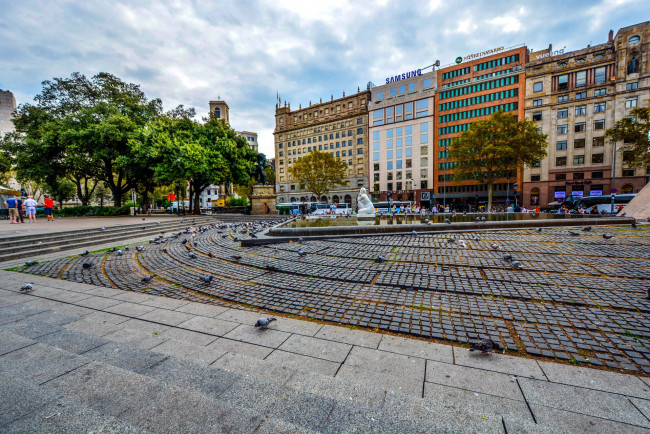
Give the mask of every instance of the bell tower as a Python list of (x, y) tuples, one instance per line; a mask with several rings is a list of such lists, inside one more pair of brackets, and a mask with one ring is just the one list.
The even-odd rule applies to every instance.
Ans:
[(229, 109), (228, 104), (224, 101), (220, 100), (220, 97), (218, 97), (218, 100), (209, 102), (209, 109), (210, 113), (214, 115), (218, 119), (223, 120), (228, 126), (230, 125), (229, 120)]

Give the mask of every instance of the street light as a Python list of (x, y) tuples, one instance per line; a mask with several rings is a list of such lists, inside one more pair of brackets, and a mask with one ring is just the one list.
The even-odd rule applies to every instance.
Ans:
[[(443, 175), (443, 207), (446, 211), (446, 162), (443, 162), (443, 170), (444, 168)], [(446, 145), (444, 147), (445, 157), (446, 159), (447, 155), (448, 148)]]
[(513, 183), (513, 188), (514, 192), (513, 195), (515, 199), (515, 208), (516, 208), (518, 204), (517, 198), (518, 192), (517, 192), (519, 184), (516, 182)]
[(509, 202), (509, 195), (510, 181), (509, 183), (510, 176), (510, 172), (508, 172), (507, 181), (507, 188), (506, 205), (506, 211), (507, 213)]
[(616, 191), (615, 187), (616, 175), (616, 158), (617, 150), (616, 152), (617, 140), (617, 133), (621, 125), (617, 125), (613, 128), (614, 130), (613, 156), (612, 175), (612, 185), (610, 190), (611, 200), (611, 208), (610, 213), (613, 214), (615, 206), (615, 195)]
[(179, 202), (180, 190), (180, 183), (181, 182), (177, 181), (175, 183), (176, 190), (177, 206), (177, 216), (180, 216), (180, 206)]

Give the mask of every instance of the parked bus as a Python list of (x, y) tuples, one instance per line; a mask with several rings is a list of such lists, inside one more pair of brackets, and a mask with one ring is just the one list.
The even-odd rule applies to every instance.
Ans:
[[(590, 196), (579, 198), (574, 204), (574, 210), (581, 206), (584, 208), (585, 212), (590, 212), (593, 207), (596, 206), (598, 213), (602, 214), (611, 212), (611, 207), (612, 199), (611, 195), (604, 195), (600, 196)], [(637, 195), (635, 194), (622, 194), (614, 196), (614, 213), (618, 213), (622, 209)]]
[(399, 212), (401, 206), (403, 205), (405, 209), (407, 208), (411, 208), (413, 204), (412, 201), (395, 201), (389, 202), (386, 201), (382, 202), (378, 202), (373, 204), (375, 208), (375, 213), (387, 213), (391, 212), (391, 206), (396, 206), (396, 212)]
[(286, 208), (289, 210), (289, 214), (300, 214), (300, 209), (301, 203), (295, 202), (290, 202), (286, 203), (280, 203), (276, 204), (276, 209), (279, 215), (280, 213), (280, 209), (282, 208)]

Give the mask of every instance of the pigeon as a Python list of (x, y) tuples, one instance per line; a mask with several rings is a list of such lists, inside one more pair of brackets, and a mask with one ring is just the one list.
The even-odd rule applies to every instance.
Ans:
[(426, 224), (430, 223), (430, 220), (427, 218), (425, 218), (424, 221)]
[(572, 236), (579, 236), (580, 234), (579, 232), (571, 231), (570, 229), (569, 234)]
[(122, 250), (119, 250), (119, 248), (116, 252), (118, 256), (122, 256), (123, 254)]
[(417, 236), (418, 234), (416, 230), (413, 230), (412, 233), (412, 235)]
[(481, 339), (472, 346), (469, 351), (471, 352), (477, 350), (481, 351), (484, 354), (490, 354), (493, 349), (500, 349), (500, 345), (497, 343), (489, 339)]
[(144, 277), (140, 280), (143, 282), (149, 282), (157, 275), (153, 274), (152, 275), (145, 277)]
[(125, 246), (124, 249), (125, 251), (129, 251), (130, 249), (130, 247), (129, 246)]
[(255, 234), (255, 233), (250, 232), (252, 233), (249, 234), (251, 238), (258, 238)]
[(93, 265), (92, 263), (84, 262), (82, 265), (82, 266), (84, 269), (88, 269), (92, 267)]
[(136, 250), (139, 252), (142, 252), (144, 250), (144, 246), (140, 245), (141, 246), (136, 246)]
[(142, 218), (143, 221), (145, 221), (145, 218)]
[(621, 217), (625, 217), (626, 216), (626, 212), (623, 212), (621, 215)]
[(586, 226), (588, 227), (585, 227), (581, 230), (587, 232), (588, 232), (592, 230), (592, 227), (590, 226)]
[(306, 251), (305, 253), (302, 249), (299, 249), (297, 253), (300, 255), (298, 256), (302, 256), (306, 255)]
[(458, 241), (458, 245), (463, 248), (466, 248), (466, 244), (464, 240), (463, 241), (462, 239)]
[(191, 251), (189, 251), (188, 254), (189, 258), (194, 259), (196, 259), (196, 255)]
[(498, 244), (494, 243), (490, 246), (493, 250), (497, 251), (501, 250), (501, 248)]
[(238, 255), (233, 255), (232, 258), (237, 261), (241, 260), (242, 258), (242, 256)]
[(450, 220), (447, 218), (444, 219), (444, 220), (446, 224), (451, 224)]
[(477, 216), (475, 219), (476, 222), (480, 222), (481, 220), (481, 218)]
[(213, 252), (209, 252), (208, 255), (209, 257), (214, 258), (216, 256)]
[(448, 243), (453, 243), (457, 240), (456, 239), (453, 235), (452, 237), (448, 239)]
[(481, 221), (485, 222), (486, 221), (486, 217), (481, 217)]
[(541, 233), (542, 232), (542, 228), (540, 227), (539, 227), (535, 230), (538, 230), (536, 231)]
[(182, 242), (183, 245), (184, 243), (184, 245), (189, 241), (186, 239), (185, 238)]
[(604, 234), (603, 233), (603, 238), (606, 239), (610, 239), (614, 237), (614, 235)]
[(503, 255), (503, 259), (508, 262), (512, 260), (512, 256), (510, 254), (506, 253), (504, 254)]
[(632, 222), (634, 223), (631, 223), (632, 228), (635, 229), (637, 228), (636, 222)]
[(80, 254), (80, 256), (85, 256), (89, 255), (89, 251), (87, 249), (86, 251)]
[(214, 277), (215, 276), (209, 275), (201, 277), (201, 281), (202, 281), (207, 284), (210, 284)]
[(517, 262), (516, 260), (511, 262), (512, 267), (516, 269), (523, 269), (523, 265), (518, 261)]
[(270, 271), (278, 271), (280, 270), (276, 267), (272, 265), (267, 265), (265, 268)]
[(99, 230), (104, 231), (106, 230), (106, 227), (104, 226)]
[(25, 263), (26, 266), (32, 266), (38, 264), (38, 262), (33, 260), (30, 260)]
[(376, 261), (374, 262), (379, 263), (383, 263), (385, 260), (386, 259), (382, 256), (380, 256), (374, 260)]
[(472, 238), (473, 241), (480, 241), (480, 238), (475, 235), (473, 235)]
[(31, 282), (22, 286), (20, 289), (21, 292), (25, 292), (32, 291), (33, 289), (33, 283)]
[(162, 249), (164, 253), (167, 253), (167, 248), (165, 247)]
[(255, 324), (255, 328), (262, 329), (267, 329), (270, 323), (277, 320), (277, 319), (273, 317), (269, 318), (263, 317), (257, 320)]

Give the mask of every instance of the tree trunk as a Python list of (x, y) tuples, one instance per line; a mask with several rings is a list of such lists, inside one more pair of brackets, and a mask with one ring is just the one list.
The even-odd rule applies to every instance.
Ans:
[(81, 178), (74, 178), (73, 176), (72, 181), (76, 183), (77, 191), (77, 196), (81, 202), (81, 206), (87, 206), (94, 192), (98, 182), (95, 182), (91, 190), (88, 192), (88, 178), (84, 178), (84, 185), (82, 189)]
[(488, 200), (487, 207), (486, 211), (488, 212), (491, 211), (492, 205), (493, 188), (493, 184), (492, 182), (488, 182), (487, 184)]
[(200, 189), (196, 188), (194, 194), (194, 214), (199, 216), (200, 212), (200, 195), (203, 189)]
[(192, 214), (193, 212), (193, 200), (192, 202), (193, 194), (193, 182), (190, 182), (189, 184), (188, 209), (189, 214)]

